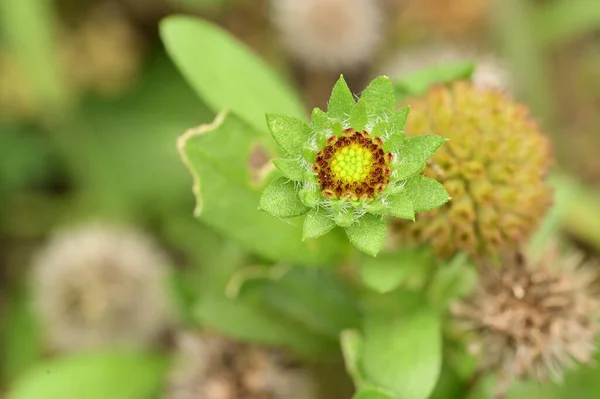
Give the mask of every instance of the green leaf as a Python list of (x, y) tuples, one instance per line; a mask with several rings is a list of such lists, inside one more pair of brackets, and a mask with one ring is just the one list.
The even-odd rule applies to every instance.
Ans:
[(461, 61), (441, 65), (437, 65), (430, 68), (420, 70), (394, 80), (393, 83), (397, 93), (401, 96), (411, 96), (423, 94), (432, 86), (437, 84), (448, 83), (457, 80), (464, 80), (468, 79), (472, 76), (475, 66), (473, 62)]
[(360, 369), (360, 361), (359, 357), (362, 350), (363, 339), (359, 331), (353, 330), (343, 330), (340, 336), (340, 342), (345, 364), (346, 370), (351, 377), (356, 385), (362, 384), (364, 378)]
[(424, 135), (410, 138), (405, 141), (400, 151), (399, 157), (408, 162), (425, 162), (437, 151), (440, 146), (449, 140), (443, 137), (435, 135)]
[(362, 282), (369, 288), (379, 293), (387, 293), (392, 291), (399, 287), (415, 268), (422, 267), (421, 255), (417, 252), (413, 251), (402, 251), (404, 252), (386, 254), (376, 258), (366, 258), (359, 266), (359, 271)]
[(282, 115), (268, 114), (267, 113), (266, 118), (267, 125), (274, 139), (277, 143), (284, 151), (287, 154), (291, 156), (296, 156), (301, 155), (303, 145), (308, 141), (309, 135), (309, 126), (301, 120), (295, 118)]
[(386, 119), (394, 113), (395, 105), (395, 98), (393, 85), (387, 76), (380, 76), (371, 81), (360, 97), (359, 103), (363, 102), (365, 106), (368, 120), (368, 123), (374, 124), (382, 119)]
[(414, 206), (415, 212), (420, 212), (434, 209), (446, 203), (451, 199), (443, 185), (435, 180), (424, 176), (415, 176), (408, 181), (406, 186), (407, 192)]
[(8, 395), (7, 399), (56, 399), (75, 398), (98, 399), (144, 399), (157, 395), (164, 382), (163, 378), (168, 365), (166, 359), (155, 355), (131, 353), (108, 353), (102, 352), (77, 355), (49, 360), (39, 364), (19, 379)]
[(408, 312), (398, 314), (393, 312), (375, 312), (367, 316), (364, 327), (364, 342), (361, 363), (368, 383), (381, 387), (394, 393), (394, 397), (406, 399), (426, 399), (433, 390), (440, 372), (442, 359), (441, 342), (441, 327), (434, 311), (423, 305)]
[(228, 32), (210, 22), (186, 16), (171, 16), (163, 20), (160, 24), (161, 37), (170, 56), (189, 83), (214, 112), (218, 112), (226, 108), (231, 110), (258, 132), (264, 132), (264, 114), (269, 113), (284, 114), (303, 119), (305, 115), (301, 100), (294, 91), (275, 71)]
[(284, 275), (274, 279), (265, 279), (249, 280), (242, 288), (242, 299), (246, 296), (253, 296), (260, 300), (264, 307), (284, 316), (289, 320), (297, 324), (297, 328), (327, 339), (333, 349), (339, 350), (338, 342), (340, 334), (343, 330), (359, 328), (361, 319), (355, 292), (330, 268), (295, 267), (290, 269)]
[(370, 214), (366, 214), (355, 223), (345, 229), (348, 237), (350, 241), (356, 248), (365, 253), (372, 256), (376, 256), (383, 247), (385, 240), (387, 227), (385, 222), (380, 218)]
[(359, 101), (356, 105), (352, 111), (350, 115), (350, 126), (357, 131), (361, 131), (365, 130), (368, 121), (367, 116), (367, 111), (364, 102)]
[(305, 171), (299, 164), (297, 160), (291, 159), (276, 159), (272, 161), (272, 162), (281, 173), (284, 177), (296, 181), (302, 181)]
[(474, 289), (477, 282), (477, 274), (473, 266), (469, 263), (467, 255), (463, 254), (459, 254), (452, 259), (449, 263), (441, 266), (435, 276), (428, 289), (428, 296), (430, 303), (434, 304), (440, 311), (444, 311), (450, 301), (466, 296)]
[(308, 212), (309, 208), (304, 205), (300, 199), (294, 183), (284, 177), (280, 177), (269, 184), (264, 190), (259, 203), (259, 209), (264, 211), (275, 217), (282, 218), (289, 218), (299, 216)]
[(397, 399), (392, 393), (385, 390), (377, 387), (367, 386), (362, 386), (358, 391), (353, 397), (353, 399)]
[(340, 77), (334, 86), (328, 104), (328, 112), (329, 117), (340, 120), (347, 120), (351, 113), (356, 103), (354, 97), (342, 75)]
[(390, 215), (395, 217), (404, 219), (415, 220), (415, 216), (414, 207), (410, 198), (406, 190), (394, 195), (392, 195), (387, 198), (388, 204), (388, 211)]
[(336, 224), (332, 219), (325, 214), (323, 210), (319, 209), (312, 209), (306, 216), (304, 221), (303, 232), (303, 239), (317, 238), (326, 234), (334, 228)]
[(317, 335), (289, 319), (286, 314), (281, 314), (265, 306), (263, 299), (249, 295), (227, 296), (227, 288), (231, 283), (232, 276), (247, 267), (248, 255), (240, 246), (225, 240), (213, 233), (205, 238), (196, 236), (189, 245), (203, 252), (201, 260), (201, 268), (196, 286), (198, 300), (193, 309), (194, 321), (202, 326), (239, 340), (268, 345), (288, 347), (303, 355), (312, 356), (320, 356), (327, 352), (331, 352), (333, 345), (331, 340)]
[(182, 159), (194, 178), (194, 191), (197, 202), (195, 214), (202, 222), (256, 254), (267, 259), (305, 265), (323, 264), (331, 261), (338, 256), (343, 239), (332, 234), (307, 244), (302, 242), (302, 225), (283, 222), (257, 209), (261, 195), (260, 191), (249, 184), (250, 178), (246, 157), (256, 142), (259, 134), (232, 114), (222, 113), (217, 118), (214, 123), (193, 129), (181, 136), (178, 143)]

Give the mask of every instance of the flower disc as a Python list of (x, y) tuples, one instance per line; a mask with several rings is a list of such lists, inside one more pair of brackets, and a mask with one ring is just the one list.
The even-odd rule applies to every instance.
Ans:
[(316, 160), (313, 166), (313, 170), (318, 176), (320, 188), (325, 196), (335, 199), (343, 198), (348, 199), (371, 199), (382, 191), (390, 182), (391, 171), (389, 165), (393, 157), (392, 154), (383, 150), (383, 141), (377, 137), (371, 137), (367, 131), (358, 132), (351, 128), (345, 130), (340, 137), (334, 136), (328, 139), (324, 148), (317, 153)]

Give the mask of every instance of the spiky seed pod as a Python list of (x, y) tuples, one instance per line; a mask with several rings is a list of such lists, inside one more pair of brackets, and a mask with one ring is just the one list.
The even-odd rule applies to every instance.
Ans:
[(441, 136), (429, 135), (407, 139), (403, 131), (408, 112), (408, 107), (395, 111), (394, 89), (389, 79), (382, 76), (372, 81), (356, 102), (343, 77), (335, 84), (326, 113), (319, 109), (313, 111), (311, 124), (283, 115), (267, 115), (267, 125), (286, 157), (272, 161), (282, 176), (274, 180), (265, 188), (259, 203), (259, 208), (278, 218), (294, 218), (305, 214), (303, 238), (316, 238), (328, 233), (336, 226), (344, 228), (349, 239), (357, 248), (374, 257), (383, 247), (387, 229), (386, 218), (391, 216), (413, 220), (415, 212), (430, 210), (448, 202), (448, 194), (440, 183), (420, 175), (428, 158), (446, 141)]
[(166, 395), (167, 399), (282, 399), (309, 399), (316, 398), (316, 385), (307, 372), (298, 365), (293, 363), (283, 353), (233, 341), (213, 334), (183, 333), (178, 340), (178, 363), (169, 378)]
[(341, 68), (355, 68), (365, 64), (373, 57), (378, 48), (382, 38), (382, 26), (383, 16), (378, 1), (368, 0), (271, 0), (271, 19), (288, 51), (303, 64), (315, 69), (339, 70)]
[(470, 351), (480, 357), (482, 371), (498, 371), (500, 376), (499, 395), (503, 393), (514, 379), (529, 378), (544, 381), (549, 379), (560, 380), (564, 371), (577, 363), (587, 363), (591, 361), (596, 348), (596, 340), (600, 331), (600, 300), (591, 285), (596, 277), (593, 270), (582, 264), (582, 257), (577, 254), (561, 257), (555, 248), (550, 247), (540, 261), (532, 262), (520, 254), (504, 257), (501, 266), (485, 264), (481, 266), (479, 283), (474, 294), (463, 302), (453, 304), (452, 309), (459, 331), (467, 332)]
[(475, 258), (489, 256), (513, 248), (528, 237), (536, 228), (551, 203), (552, 190), (545, 180), (551, 161), (550, 141), (540, 131), (537, 123), (530, 118), (526, 108), (493, 89), (478, 89), (466, 82), (458, 82), (446, 87), (435, 87), (422, 97), (408, 100), (411, 105), (411, 116), (406, 126), (406, 135), (438, 134), (450, 139), (433, 157), (425, 173), (443, 184), (453, 200), (443, 207), (417, 216), (416, 223), (397, 222), (395, 231), (398, 245), (430, 244), (440, 257), (448, 258), (459, 252), (466, 252)]
[(158, 250), (149, 238), (137, 231), (102, 225), (86, 225), (59, 233), (50, 240), (34, 261), (32, 275), (34, 301), (35, 309), (44, 327), (48, 343), (54, 349), (60, 351), (72, 351), (113, 346), (142, 346), (152, 344), (169, 326), (173, 319), (172, 309), (167, 291), (166, 268), (168, 261), (162, 251)]
[(492, 54), (480, 52), (473, 48), (449, 43), (437, 43), (431, 45), (414, 48), (404, 49), (395, 54), (383, 65), (381, 73), (394, 77), (402, 77), (425, 69), (437, 67), (441, 65), (463, 61), (474, 61), (475, 69), (471, 80), (477, 88), (492, 88), (511, 93), (513, 84), (511, 74), (504, 61)]

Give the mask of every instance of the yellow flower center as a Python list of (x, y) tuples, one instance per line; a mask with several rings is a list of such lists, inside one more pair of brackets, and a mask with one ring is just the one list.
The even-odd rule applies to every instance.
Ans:
[(367, 149), (358, 144), (350, 144), (352, 145), (340, 149), (335, 153), (331, 162), (331, 167), (332, 171), (337, 178), (347, 183), (362, 182), (366, 180), (371, 170), (373, 162), (373, 156), (370, 150)]

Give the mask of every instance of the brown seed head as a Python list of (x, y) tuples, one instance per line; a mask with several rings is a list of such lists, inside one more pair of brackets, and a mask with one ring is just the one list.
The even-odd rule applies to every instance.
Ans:
[(291, 361), (283, 353), (229, 340), (216, 335), (206, 334), (184, 333), (179, 338), (179, 353), (177, 367), (171, 374), (167, 388), (166, 399), (310, 399), (315, 397), (315, 387), (307, 372)]
[(471, 352), (480, 356), (482, 371), (498, 371), (500, 375), (499, 395), (505, 390), (511, 381), (518, 378), (534, 378), (540, 381), (550, 379), (560, 379), (564, 371), (576, 362), (589, 363), (595, 351), (595, 341), (600, 330), (599, 318), (600, 302), (591, 287), (594, 277), (590, 269), (581, 267), (581, 257), (574, 255), (567, 257), (559, 257), (555, 250), (551, 248), (540, 262), (531, 262), (519, 255), (506, 258), (500, 268), (484, 264), (480, 271), (480, 282), (473, 296), (462, 303), (454, 304), (452, 310), (460, 330), (470, 333), (471, 342), (469, 348)]
[(426, 175), (441, 182), (453, 199), (443, 207), (418, 215), (416, 223), (397, 222), (397, 230), (399, 245), (431, 244), (439, 257), (448, 258), (459, 252), (466, 252), (476, 259), (514, 249), (534, 231), (551, 203), (552, 188), (544, 181), (551, 162), (550, 141), (540, 132), (536, 123), (530, 119), (526, 108), (512, 101), (495, 89), (478, 89), (465, 82), (458, 82), (449, 87), (435, 87), (425, 96), (407, 101), (411, 106), (411, 114), (406, 126), (407, 136), (435, 134), (449, 138), (448, 142), (437, 151), (425, 171)]

